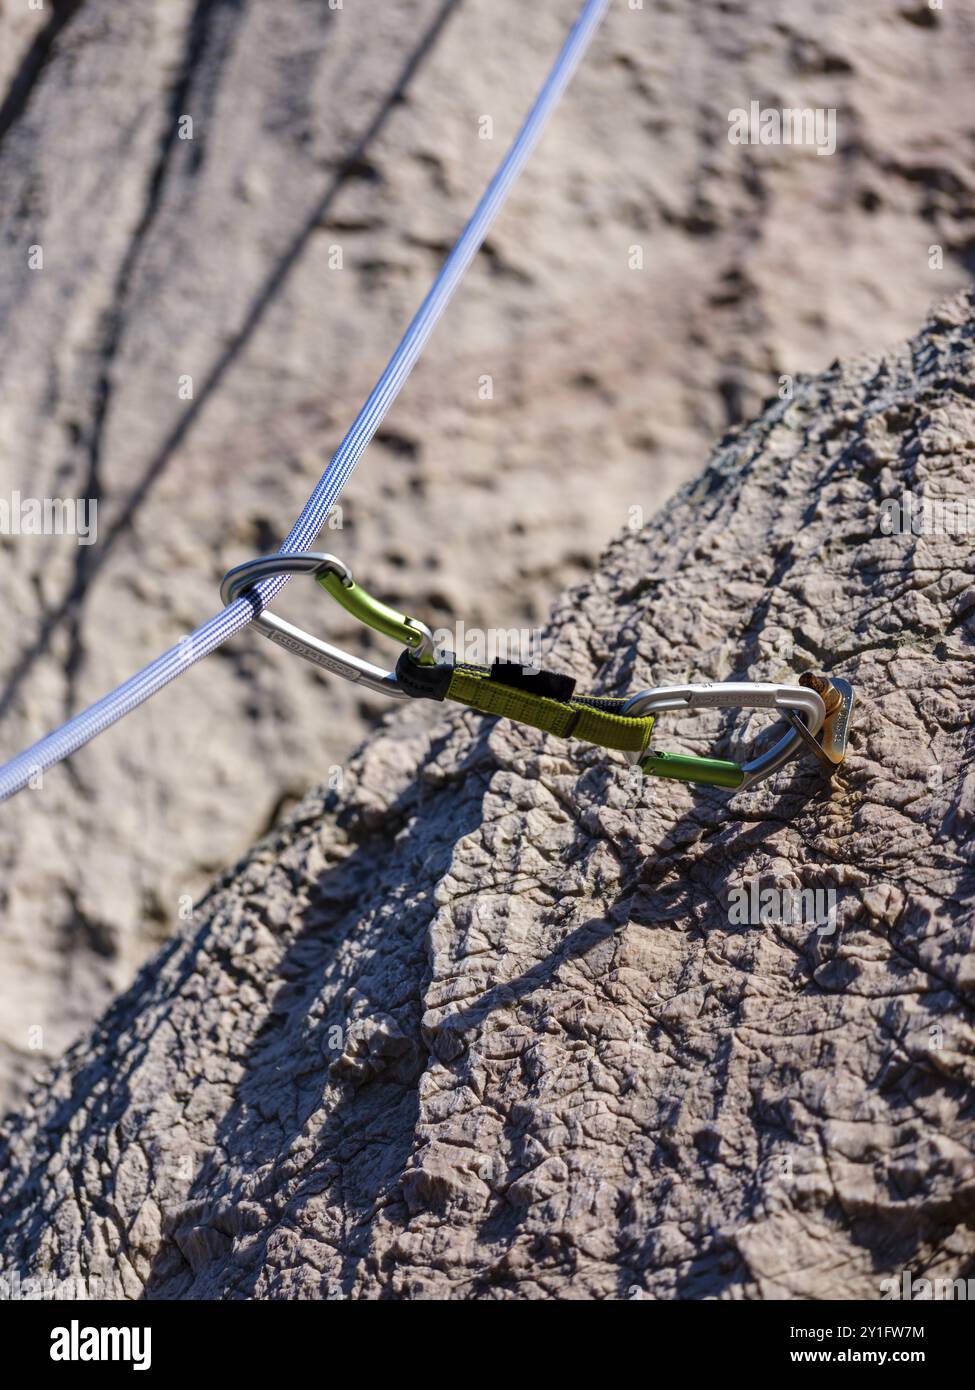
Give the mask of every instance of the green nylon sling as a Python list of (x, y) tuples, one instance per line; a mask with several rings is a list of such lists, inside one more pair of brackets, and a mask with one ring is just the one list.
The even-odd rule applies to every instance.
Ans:
[(625, 717), (618, 712), (624, 703), (623, 699), (582, 696), (574, 695), (563, 701), (513, 687), (491, 678), (490, 668), (466, 664), (455, 667), (444, 697), (488, 715), (494, 715), (527, 724), (560, 737), (570, 737), (611, 749), (640, 753), (647, 747), (654, 721), (653, 716)]

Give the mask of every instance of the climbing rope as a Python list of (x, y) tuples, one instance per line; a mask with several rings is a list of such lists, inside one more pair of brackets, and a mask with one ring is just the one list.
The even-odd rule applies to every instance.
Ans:
[[(574, 73), (607, 8), (608, 0), (587, 0), (519, 132), (389, 362), (315, 488), (281, 548), (281, 553), (306, 551), (315, 540), (356, 465), (402, 387), (517, 180)], [(284, 570), (256, 586), (115, 689), (0, 768), (0, 801), (8, 798), (28, 785), (39, 773), (67, 757), (138, 707), (251, 622), (287, 584), (290, 574)]]

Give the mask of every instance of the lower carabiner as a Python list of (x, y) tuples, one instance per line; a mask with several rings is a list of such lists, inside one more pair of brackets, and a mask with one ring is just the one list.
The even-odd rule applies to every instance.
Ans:
[[(769, 749), (741, 764), (728, 760), (654, 752), (629, 756), (649, 775), (722, 787), (734, 791), (746, 789), (779, 770), (808, 743), (821, 752), (823, 758), (835, 765), (843, 756), (853, 697), (852, 687), (845, 680), (832, 683), (824, 677), (803, 677), (797, 686), (741, 682), (653, 688), (633, 696), (623, 707), (623, 714), (634, 715), (708, 708), (765, 708), (785, 713), (793, 727)], [(823, 741), (816, 740), (826, 724)]]

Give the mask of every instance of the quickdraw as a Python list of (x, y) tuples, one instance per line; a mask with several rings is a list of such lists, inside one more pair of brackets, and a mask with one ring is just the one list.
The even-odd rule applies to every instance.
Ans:
[[(267, 638), (332, 673), (396, 699), (418, 698), (455, 701), (478, 711), (623, 752), (647, 774), (739, 791), (768, 777), (806, 749), (831, 773), (844, 757), (854, 699), (853, 687), (845, 680), (806, 672), (795, 685), (740, 682), (658, 687), (624, 699), (576, 694), (574, 678), (509, 662), (496, 662), (490, 667), (437, 659), (433, 635), (425, 624), (382, 603), (356, 583), (348, 566), (331, 554), (304, 552), (258, 557), (227, 572), (220, 588), (225, 605), (242, 596), (261, 580), (281, 575), (309, 574), (356, 619), (405, 646), (394, 670), (386, 670), (321, 640), (265, 610), (258, 610), (253, 622)], [(783, 713), (791, 728), (769, 748), (743, 762), (651, 751), (651, 732), (658, 715), (706, 708), (767, 709)]]

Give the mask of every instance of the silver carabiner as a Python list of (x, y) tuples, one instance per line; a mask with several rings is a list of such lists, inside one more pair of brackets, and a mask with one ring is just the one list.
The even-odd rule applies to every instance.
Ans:
[[(332, 591), (348, 610), (364, 622), (402, 640), (421, 664), (434, 659), (434, 638), (429, 628), (417, 620), (398, 613), (377, 601), (356, 585), (349, 567), (337, 557), (327, 553), (299, 552), (259, 557), (231, 569), (224, 577), (220, 590), (222, 600), (227, 605), (242, 596), (259, 581), (281, 575), (308, 574), (325, 583), (334, 575), (341, 583)], [(394, 699), (408, 698), (394, 671), (386, 670), (317, 638), (265, 609), (254, 616), (254, 624), (265, 637), (314, 664), (348, 681), (360, 684)]]
[[(785, 714), (794, 727), (767, 750), (741, 765), (731, 761), (661, 753), (627, 754), (648, 774), (742, 790), (773, 774), (809, 744), (823, 762), (835, 767), (843, 756), (854, 692), (848, 681), (809, 677), (825, 690), (831, 708), (813, 684), (797, 686), (740, 682), (661, 687), (640, 692), (625, 703), (620, 713), (631, 716), (707, 708), (749, 708), (777, 710)], [(817, 738), (828, 718), (829, 726), (825, 750)]]

